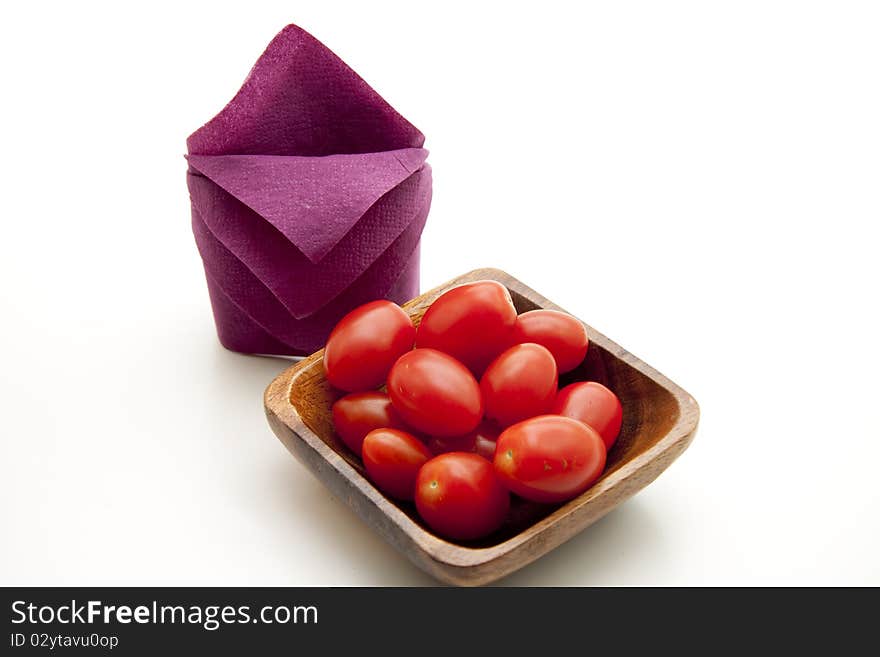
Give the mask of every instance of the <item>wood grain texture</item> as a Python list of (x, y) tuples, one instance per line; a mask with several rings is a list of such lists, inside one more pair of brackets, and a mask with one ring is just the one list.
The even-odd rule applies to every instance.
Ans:
[[(484, 585), (528, 564), (583, 530), (654, 480), (686, 449), (694, 437), (700, 413), (696, 402), (687, 392), (585, 323), (591, 341), (586, 359), (580, 367), (560, 378), (560, 386), (579, 380), (601, 381), (617, 394), (623, 405), (624, 421), (619, 438), (609, 453), (605, 473), (587, 492), (562, 505), (539, 505), (515, 498), (508, 523), (488, 538), (468, 543), (449, 542), (433, 534), (420, 520), (413, 505), (388, 499), (366, 479), (360, 460), (346, 448), (333, 430), (330, 407), (341, 394), (331, 388), (324, 377), (321, 350), (285, 370), (266, 388), (264, 403), (270, 426), (288, 450), (385, 539), (419, 567), (443, 582), (459, 585)], [(403, 306), (417, 324), (431, 302), (450, 287), (467, 282), (487, 279), (499, 281), (509, 289), (519, 313), (539, 308), (562, 309), (503, 271), (480, 268), (420, 296)]]

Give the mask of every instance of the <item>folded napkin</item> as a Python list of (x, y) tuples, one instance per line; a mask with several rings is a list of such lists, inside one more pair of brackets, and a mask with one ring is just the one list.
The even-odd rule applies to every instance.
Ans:
[(422, 133), (409, 123), (330, 50), (299, 27), (290, 24), (276, 36), (254, 66), (238, 93), (219, 114), (188, 138), (187, 181), (191, 200), (193, 233), (203, 261), (220, 343), (232, 350), (252, 353), (305, 355), (321, 347), (334, 324), (353, 307), (381, 297), (402, 303), (419, 293), (419, 241), (430, 207), (432, 182)]

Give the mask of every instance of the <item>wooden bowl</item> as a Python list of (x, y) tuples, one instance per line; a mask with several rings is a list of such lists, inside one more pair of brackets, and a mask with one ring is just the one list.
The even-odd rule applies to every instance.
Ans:
[[(500, 530), (481, 541), (451, 542), (434, 535), (420, 519), (413, 504), (398, 502), (384, 496), (366, 477), (360, 460), (336, 437), (331, 420), (331, 404), (343, 394), (331, 388), (324, 377), (321, 350), (285, 370), (266, 389), (264, 401), (269, 424), (288, 450), (379, 534), (424, 571), (444, 582), (459, 585), (483, 585), (521, 568), (566, 541), (650, 483), (686, 449), (694, 437), (700, 413), (696, 401), (682, 389), (588, 325), (589, 353), (580, 368), (561, 377), (560, 386), (579, 380), (595, 380), (606, 385), (617, 394), (623, 405), (624, 421), (619, 438), (608, 455), (606, 470), (593, 486), (578, 497), (562, 505), (539, 505), (513, 497), (510, 518)], [(519, 313), (540, 308), (561, 309), (508, 274), (493, 268), (472, 271), (403, 305), (417, 324), (428, 306), (443, 292), (460, 283), (488, 279), (499, 281), (508, 288)]]

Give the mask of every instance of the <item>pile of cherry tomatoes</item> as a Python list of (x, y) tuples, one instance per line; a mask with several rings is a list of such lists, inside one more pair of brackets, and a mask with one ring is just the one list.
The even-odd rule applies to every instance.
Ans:
[(435, 300), (425, 313), (417, 330), (402, 308), (384, 299), (366, 304), (346, 315), (330, 334), (322, 361), (329, 384), (348, 393), (333, 404), (332, 415), (337, 434), (360, 457), (371, 481), (389, 497), (415, 502), (419, 515), (438, 535), (461, 540), (481, 538), (500, 528), (508, 514), (511, 493), (538, 503), (560, 503), (580, 494), (594, 483), (605, 467), (606, 453), (618, 436), (622, 421), (622, 407), (616, 395), (598, 382), (577, 382), (558, 390), (558, 376), (579, 366), (590, 345), (583, 324), (558, 310), (534, 310), (518, 315), (507, 289), (496, 281), (478, 281), (451, 289)]

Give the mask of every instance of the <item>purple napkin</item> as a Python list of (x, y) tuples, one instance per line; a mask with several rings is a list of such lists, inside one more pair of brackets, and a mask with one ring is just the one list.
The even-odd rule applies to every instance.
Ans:
[(241, 352), (304, 355), (321, 347), (334, 324), (354, 306), (382, 297), (402, 303), (419, 293), (419, 241), (430, 206), (432, 185), (423, 136), (332, 52), (299, 27), (290, 24), (273, 39), (232, 101), (215, 117), (188, 138), (187, 180), (192, 206), (192, 227), (205, 270), (219, 337), (224, 347)]

